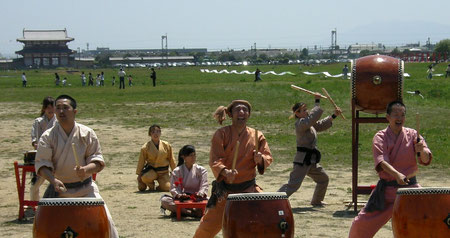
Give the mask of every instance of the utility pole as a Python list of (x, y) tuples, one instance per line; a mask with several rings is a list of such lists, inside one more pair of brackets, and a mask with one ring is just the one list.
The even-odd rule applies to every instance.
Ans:
[[(167, 32), (166, 34), (161, 36), (161, 46), (162, 48), (161, 55), (163, 59), (165, 55), (166, 66), (167, 65), (168, 67), (168, 49), (167, 36)], [(165, 41), (165, 47), (164, 44), (164, 39)]]

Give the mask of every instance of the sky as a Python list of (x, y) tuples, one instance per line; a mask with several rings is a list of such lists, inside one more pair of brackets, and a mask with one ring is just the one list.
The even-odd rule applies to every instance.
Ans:
[(0, 11), (0, 54), (9, 57), (16, 57), (14, 52), (22, 49), (23, 44), (15, 40), (21, 38), (23, 29), (37, 30), (60, 29), (67, 29), (68, 36), (76, 39), (68, 44), (72, 50), (86, 49), (89, 42), (89, 50), (107, 46), (111, 49), (161, 49), (161, 36), (167, 34), (168, 48), (206, 48), (210, 51), (234, 49), (249, 49), (256, 43), (256, 48), (277, 48), (300, 49), (308, 47), (329, 47), (331, 43), (331, 31), (337, 29), (337, 44), (342, 48), (354, 44), (380, 43), (389, 46), (417, 43), (425, 44), (429, 36), (431, 43), (436, 43), (443, 39), (450, 38), (450, 0), (379, 0), (375, 1), (357, 0), (231, 0), (224, 1), (214, 0), (124, 0), (2, 0)]

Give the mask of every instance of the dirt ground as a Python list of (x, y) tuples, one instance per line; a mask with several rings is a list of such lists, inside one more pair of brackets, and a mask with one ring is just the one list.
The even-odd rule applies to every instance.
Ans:
[[(135, 167), (140, 146), (148, 140), (146, 133), (147, 128), (130, 129), (100, 121), (78, 121), (93, 128), (99, 137), (107, 166), (97, 177), (97, 182), (102, 196), (109, 208), (121, 237), (192, 237), (199, 223), (198, 219), (184, 218), (180, 221), (161, 214), (159, 199), (164, 193), (160, 192), (137, 192), (137, 185), (135, 171)], [(1, 152), (0, 157), (1, 180), (0, 184), (0, 237), (32, 237), (33, 221), (33, 210), (27, 210), (25, 220), (18, 221), (18, 208), (19, 204), (13, 166), (14, 161), (23, 162), (23, 152), (31, 149), (30, 134), (32, 121), (23, 116), (35, 113), (35, 104), (1, 103), (0, 116), (4, 117), (6, 111), (18, 116), (2, 120), (0, 131)], [(295, 237), (346, 237), (355, 213), (345, 205), (351, 201), (351, 169), (342, 168), (325, 168), (330, 177), (330, 181), (325, 200), (329, 204), (322, 208), (316, 208), (308, 205), (313, 193), (314, 185), (312, 179), (306, 178), (301, 188), (289, 198), (295, 222)], [(209, 139), (213, 131), (198, 132), (188, 128), (181, 131), (176, 131), (169, 128), (163, 128), (163, 139), (169, 141), (176, 151), (186, 143), (187, 138), (197, 138), (188, 140), (197, 147), (198, 163), (208, 169), (210, 182), (214, 179), (207, 163), (209, 144)], [(275, 192), (288, 178), (291, 164), (276, 163), (277, 158), (265, 175), (257, 177), (257, 183), (267, 192)], [(447, 185), (441, 178), (448, 175), (448, 171), (436, 169), (422, 169), (418, 176), (421, 185), (425, 187), (443, 187)], [(371, 168), (361, 169), (359, 173), (361, 184), (376, 184), (377, 177)], [(387, 223), (378, 233), (375, 237), (392, 237), (391, 224)], [(359, 201), (367, 201), (367, 196), (359, 196)], [(27, 182), (25, 196), (28, 197), (29, 186)], [(41, 196), (46, 186), (46, 182), (41, 188)], [(219, 232), (218, 237), (223, 236)]]

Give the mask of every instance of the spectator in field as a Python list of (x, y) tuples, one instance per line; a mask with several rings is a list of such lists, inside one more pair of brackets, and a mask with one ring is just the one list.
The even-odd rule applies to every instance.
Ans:
[(445, 78), (448, 78), (446, 77), (450, 76), (450, 64), (449, 64), (446, 70), (446, 74)]
[(261, 72), (258, 67), (255, 72), (255, 78), (254, 82), (261, 81), (262, 80), (261, 77)]
[(132, 80), (132, 75), (129, 75), (128, 78), (128, 83), (130, 87), (132, 86), (132, 82), (133, 78)]
[[(38, 117), (34, 120), (31, 131), (31, 141), (32, 145), (35, 150), (37, 149), (39, 140), (42, 134), (47, 130), (53, 127), (57, 121), (55, 114), (55, 98), (48, 96), (43, 99), (40, 117)], [(36, 173), (33, 173), (33, 177), (31, 181), (30, 192), (30, 200), (35, 201), (39, 201), (40, 197), (39, 194), (39, 190), (40, 186), (44, 183), (45, 179), (36, 175)]]
[(406, 115), (406, 107), (401, 101), (394, 101), (388, 104), (386, 117), (389, 124), (387, 128), (376, 133), (373, 139), (373, 143), (372, 148), (374, 164), (379, 177), (379, 181), (370, 196), (369, 200), (365, 206), (354, 219), (349, 234), (349, 238), (369, 237), (373, 237), (381, 227), (391, 219), (397, 190), (402, 187), (415, 188), (422, 187), (417, 183), (416, 174), (418, 170), (417, 162), (422, 165), (430, 165), (432, 158), (432, 154), (423, 138), (413, 129), (404, 127)]
[(22, 86), (25, 87), (27, 86), (27, 79), (25, 73), (26, 72), (23, 72), (22, 77)]
[(84, 72), (82, 72), (81, 77), (82, 86), (86, 86), (86, 77)]
[[(196, 152), (194, 146), (190, 145), (185, 145), (180, 149), (178, 157), (178, 165), (171, 174), (170, 179), (170, 191), (172, 196), (164, 195), (161, 198), (161, 208), (164, 210), (168, 210), (172, 212), (172, 214), (176, 213), (176, 208), (174, 200), (189, 200), (189, 199), (197, 201), (206, 199), (208, 191), (207, 170), (202, 166), (196, 164)], [(181, 213), (188, 216), (201, 217), (203, 214), (201, 209), (182, 209)]]
[(121, 67), (119, 73), (118, 71), (119, 81), (119, 89), (123, 89), (121, 88), (125, 89), (125, 77), (126, 73), (125, 72)]
[(60, 82), (60, 77), (57, 72), (56, 74), (55, 72), (55, 85), (58, 86), (59, 86)]
[(347, 65), (346, 64), (342, 70), (343, 78), (344, 80), (348, 79), (348, 75), (349, 69)]
[(100, 86), (101, 82), (100, 84), (101, 78), (100, 74), (97, 74), (96, 81), (96, 85), (97, 87)]
[(104, 76), (104, 72), (101, 72), (100, 79), (100, 86), (104, 86), (104, 80), (105, 80)]
[(140, 154), (136, 170), (138, 185), (138, 189), (141, 191), (145, 191), (148, 186), (150, 191), (155, 190), (155, 179), (159, 185), (156, 189), (160, 191), (164, 191), (168, 192), (170, 189), (169, 166), (172, 171), (175, 169), (175, 162), (173, 156), (171, 145), (166, 141), (160, 139), (161, 133), (161, 129), (159, 125), (151, 125), (147, 134), (151, 137), (151, 140), (144, 144), (141, 148)]
[(153, 87), (157, 86), (156, 85), (156, 73), (154, 68), (152, 66), (151, 70), (151, 74), (150, 78), (152, 79), (153, 83)]
[(115, 86), (115, 83), (116, 79), (114, 75), (112, 78), (112, 86)]
[(62, 81), (63, 86), (66, 86), (67, 80), (67, 79), (65, 76)]
[(433, 65), (429, 65), (427, 72), (427, 79), (432, 79), (433, 75), (433, 70), (434, 72)]
[(88, 86), (93, 86), (94, 84), (94, 82), (93, 77), (91, 72), (89, 72), (88, 77), (89, 82), (88, 80)]

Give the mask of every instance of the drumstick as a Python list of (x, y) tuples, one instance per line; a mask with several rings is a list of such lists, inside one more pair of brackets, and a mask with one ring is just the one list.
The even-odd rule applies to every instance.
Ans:
[[(291, 88), (301, 91), (305, 92), (312, 95), (315, 95), (315, 92), (310, 91), (306, 89), (293, 85), (291, 85)], [(319, 96), (325, 99), (328, 98), (322, 95)]]
[(76, 151), (75, 144), (76, 143), (72, 143), (72, 148), (75, 159), (76, 165), (78, 167), (80, 167), (79, 159)]
[(258, 132), (255, 128), (255, 150), (257, 154), (259, 150), (259, 143)]
[(232, 164), (232, 170), (235, 170), (237, 158), (238, 156), (238, 152), (240, 143), (238, 140), (236, 143), (234, 156)]
[[(326, 96), (333, 105), (335, 108), (336, 110), (338, 107), (327, 91), (325, 88), (322, 88), (322, 90)], [(341, 114), (340, 114), (343, 119), (346, 120), (346, 119), (342, 113), (341, 111)]]
[[(420, 115), (417, 111), (416, 116), (416, 124), (417, 138), (417, 142), (420, 142), (419, 132), (420, 130)], [(420, 152), (417, 152), (417, 156), (420, 157)]]

